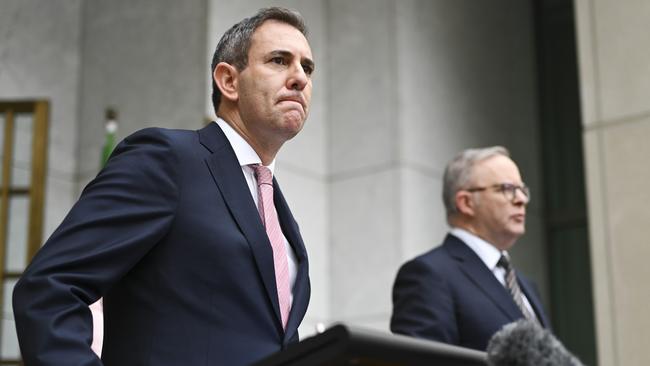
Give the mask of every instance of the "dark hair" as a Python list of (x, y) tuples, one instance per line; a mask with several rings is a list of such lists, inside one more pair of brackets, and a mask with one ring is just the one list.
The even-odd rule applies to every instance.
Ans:
[[(307, 29), (303, 19), (299, 12), (279, 7), (261, 8), (254, 16), (244, 19), (227, 30), (221, 38), (214, 52), (211, 65), (211, 75), (219, 62), (225, 62), (233, 66), (240, 71), (246, 68), (248, 61), (248, 55), (254, 31), (267, 20), (275, 20), (289, 24), (298, 30), (307, 37)], [(215, 112), (217, 112), (220, 104), (221, 92), (212, 78), (212, 100)]]

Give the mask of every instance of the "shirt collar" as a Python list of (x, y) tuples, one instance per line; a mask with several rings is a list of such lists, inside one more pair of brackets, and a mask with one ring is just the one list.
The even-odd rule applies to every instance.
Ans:
[[(220, 118), (217, 118), (216, 122), (220, 128), (221, 128), (233, 149), (239, 163), (242, 167), (254, 164), (262, 164), (261, 160), (255, 151), (245, 139), (224, 120)], [(275, 159), (267, 167), (270, 169), (272, 174), (274, 173)]]
[(494, 270), (502, 254), (508, 256), (507, 250), (502, 252), (493, 245), (470, 232), (464, 229), (456, 227), (450, 229), (449, 233), (461, 240), (476, 253), (490, 270)]

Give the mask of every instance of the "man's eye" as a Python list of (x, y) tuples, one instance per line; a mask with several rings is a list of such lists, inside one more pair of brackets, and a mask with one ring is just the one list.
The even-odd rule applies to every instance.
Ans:
[(310, 75), (312, 74), (314, 70), (312, 66), (308, 65), (303, 65), (303, 69), (305, 73), (305, 74)]
[(512, 192), (513, 191), (516, 189), (516, 186), (512, 184), (501, 184), (500, 188), (499, 190), (503, 192), (508, 191)]
[(284, 58), (282, 57), (275, 57), (271, 59), (272, 62), (281, 65), (285, 65), (286, 63)]

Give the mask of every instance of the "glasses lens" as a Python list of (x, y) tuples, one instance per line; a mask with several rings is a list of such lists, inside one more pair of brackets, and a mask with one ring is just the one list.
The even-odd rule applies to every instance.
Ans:
[(516, 200), (517, 190), (521, 190), (521, 191), (529, 200), (530, 196), (530, 193), (529, 188), (525, 185), (520, 186), (506, 183), (502, 184), (501, 184), (499, 188), (503, 193), (508, 200), (512, 201)]
[(521, 188), (523, 194), (528, 198), (530, 198), (530, 190), (528, 186), (524, 185)]

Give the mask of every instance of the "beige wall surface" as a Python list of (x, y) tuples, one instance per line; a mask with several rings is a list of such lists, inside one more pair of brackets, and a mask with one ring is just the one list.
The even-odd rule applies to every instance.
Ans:
[(647, 313), (647, 305), (650, 301), (650, 288), (647, 284), (650, 272), (647, 262), (650, 252), (646, 239), (650, 236), (648, 203), (650, 196), (647, 186), (650, 179), (648, 164), (650, 156), (650, 46), (648, 35), (650, 20), (650, 5), (647, 1), (575, 0), (583, 119), (593, 280), (594, 288), (598, 356), (600, 365), (642, 365), (650, 363), (647, 347), (650, 336), (650, 317)]

